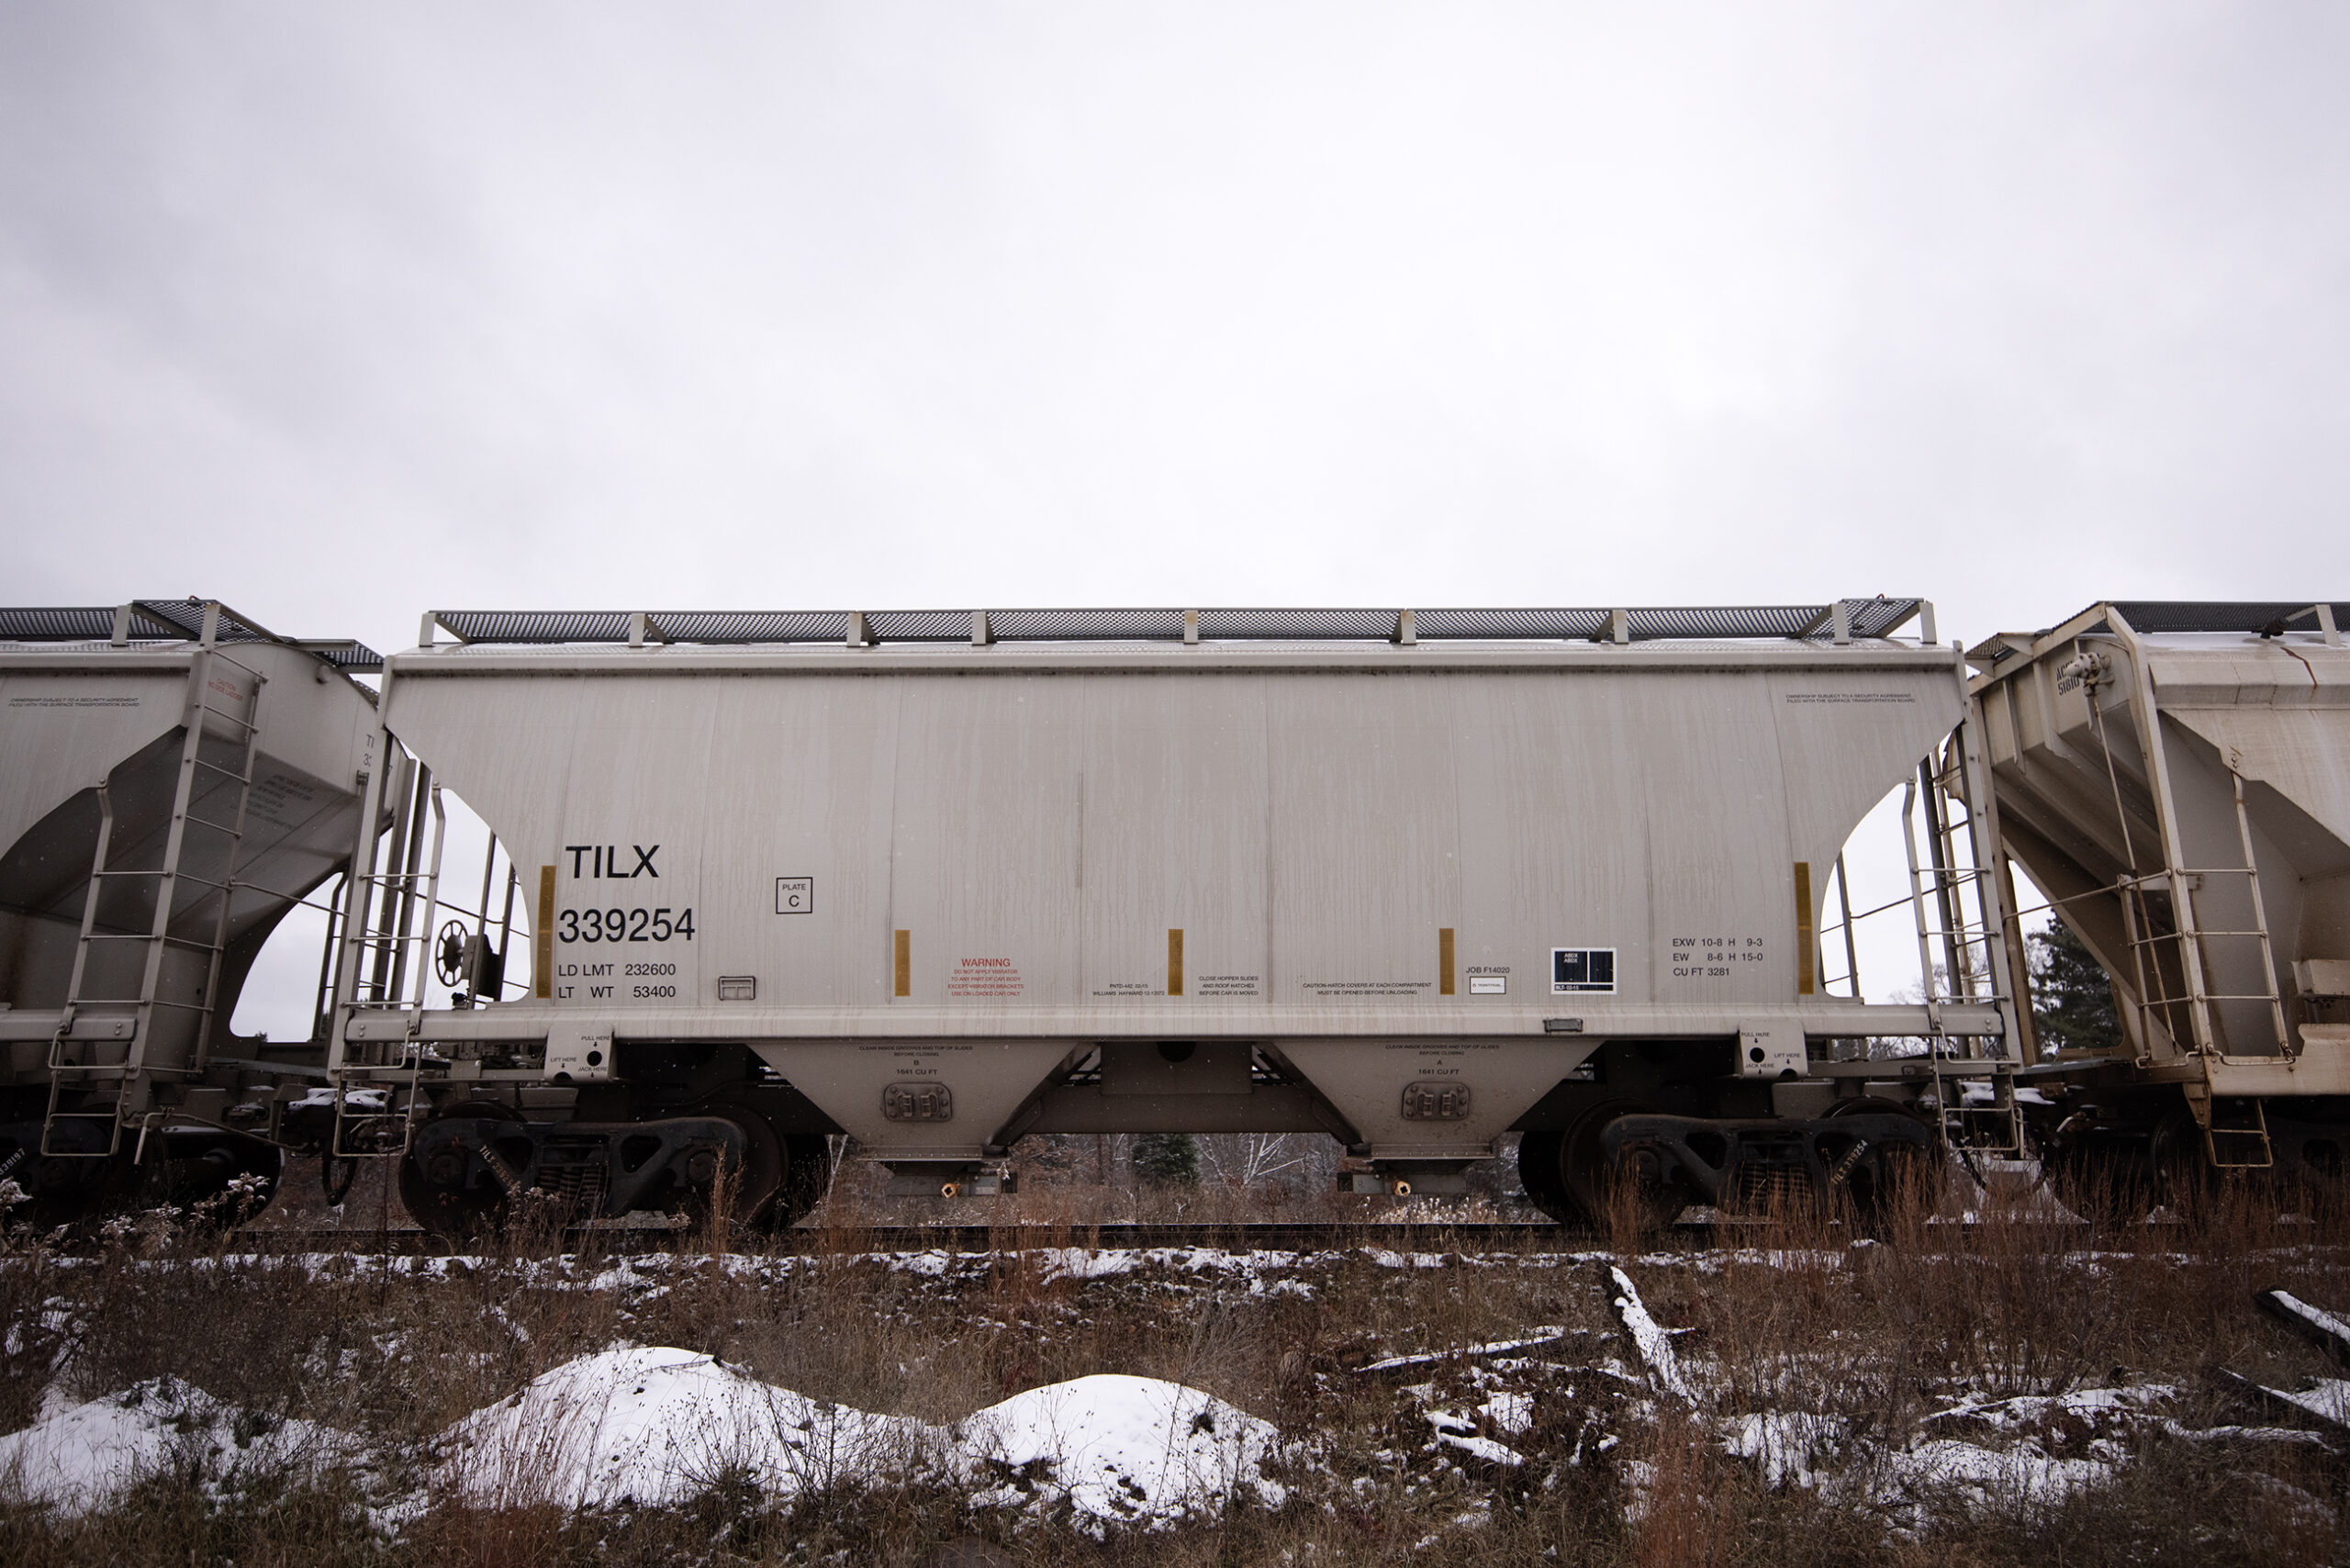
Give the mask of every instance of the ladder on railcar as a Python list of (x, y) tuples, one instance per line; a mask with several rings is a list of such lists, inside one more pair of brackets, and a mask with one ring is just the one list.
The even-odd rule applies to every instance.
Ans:
[[(40, 1147), (45, 1157), (107, 1158), (119, 1151), (124, 1114), (146, 1109), (141, 1086), (157, 1073), (189, 1076), (200, 1073), (218, 1002), (231, 905), (257, 761), (264, 676), (218, 649), (219, 606), (207, 604), (193, 664), (169, 826), (159, 865), (149, 869), (109, 867), (116, 814), (107, 784), (97, 787), (100, 823), (63, 1010), (49, 1049), (50, 1094)], [(102, 900), (111, 887), (152, 885), (153, 911), (145, 931), (99, 930)], [(166, 958), (173, 949), (204, 954), (204, 980), (193, 1001), (162, 995)], [(173, 934), (172, 927), (184, 884), (193, 883), (217, 901), (208, 932), (201, 937)], [(133, 996), (92, 995), (84, 989), (94, 981), (92, 956), (118, 945), (134, 949), (133, 964), (101, 961), (96, 973), (114, 979), (135, 966), (140, 978)], [(188, 1056), (176, 1062), (151, 1061), (158, 1014), (185, 1014), (192, 1022)], [(185, 866), (192, 832), (218, 846), (218, 878), (202, 877)], [(233, 709), (216, 704), (215, 670), (225, 664), (245, 677), (243, 698)], [(206, 758), (205, 743), (216, 731), (233, 754), (234, 766)], [(116, 1084), (115, 1097), (95, 1109), (80, 1102), (86, 1091)], [(67, 1129), (102, 1127), (102, 1147), (90, 1147)]]
[[(2103, 711), (2092, 690), (2087, 707), (2103, 754), (2123, 848), (2125, 868), (2109, 889), (2119, 898), (2136, 986), (2125, 1001), (2132, 1016), (2139, 1068), (2151, 1066), (2154, 1020), (2205, 1066), (2206, 1080), (2187, 1089), (2211, 1167), (2225, 1170), (2268, 1170), (2275, 1162), (2263, 1102), (2212, 1094), (2210, 1066), (2234, 1058), (2212, 1016), (2215, 1002), (2261, 1003), (2274, 1039), (2275, 1057), (2289, 1064), (2297, 1056), (2285, 1014), (2248, 813), (2244, 778), (2232, 752), (2226, 758), (2243, 865), (2231, 867), (2183, 867), (2159, 721), (2140, 720), (2145, 734), (2143, 756), (2155, 812), (2160, 868), (2142, 874)], [(2261, 991), (2227, 993), (2212, 991), (2206, 976), (2206, 946), (2216, 941), (2256, 942)], [(2196, 913), (2196, 894), (2206, 879), (2244, 878), (2253, 921), (2250, 929), (2206, 928)], [(2171, 943), (2183, 995), (2169, 995), (2162, 960), (2163, 946)], [(2162, 922), (2148, 896), (2150, 887), (2169, 894), (2169, 920)], [(2139, 693), (2153, 713), (2151, 690)], [(2103, 671), (2089, 671), (2092, 687)]]
[[(1903, 828), (1923, 997), (1936, 1031), (1927, 1039), (1938, 1122), (1948, 1147), (1972, 1156), (2020, 1158), (2025, 1154), (2026, 1128), (2015, 1094), (2012, 1058), (1993, 1065), (1987, 1101), (1967, 1093), (1985, 1075), (1949, 1071), (1950, 1058), (1939, 1024), (1942, 1006), (2006, 1001), (1997, 970), (2006, 957), (2005, 902), (1992, 865), (1959, 862), (1959, 842), (1978, 843), (1975, 798), (1965, 757), (1955, 751), (1948, 759), (1954, 789), (1937, 777), (1932, 760), (1920, 763), (1918, 778), (1904, 790)], [(1914, 825), (1922, 804), (1928, 853), (1921, 861)], [(1965, 919), (1964, 895), (1973, 892), (1981, 919), (1970, 923)], [(1953, 819), (1948, 805), (1963, 806), (1967, 815)], [(1965, 744), (1963, 725), (1953, 746)]]
[[(410, 770), (396, 769), (387, 736), (379, 766), (401, 780), (390, 844), (381, 850), (388, 868), (377, 870), (377, 847), (371, 840), (346, 881), (336, 977), (335, 1025), (330, 1038), (329, 1070), (334, 1087), (334, 1123), (329, 1148), (332, 1158), (406, 1152), (422, 1108), (424, 1047), (411, 1033), (424, 1009), (433, 913), (440, 909), (439, 886), (447, 821), (442, 788), (420, 761)], [(361, 1016), (405, 1019), (410, 1027), (397, 1040), (353, 1040), (349, 1025)], [(425, 816), (429, 812), (432, 829), (429, 858), (424, 852)]]
[[(2196, 1052), (2208, 1062), (2243, 1058), (2226, 1049), (2224, 1032), (2212, 1024), (2214, 1003), (2258, 1003), (2269, 1025), (2277, 1058), (2290, 1063), (2297, 1056), (2288, 1025), (2250, 829), (2243, 777), (2230, 768), (2244, 864), (2239, 867), (2203, 867), (2122, 876), (2115, 884), (2121, 896), (2125, 932), (2139, 985), (2133, 1010), (2139, 1016), (2141, 1041), (2148, 1040), (2147, 1014), (2159, 1015), (2177, 1038), (2176, 1021), (2184, 1010)], [(2216, 1169), (2267, 1169), (2274, 1160), (2262, 1102), (2212, 1096), (2207, 1084), (2189, 1095), (2199, 1111), (2209, 1161)], [(2210, 990), (2206, 974), (2205, 948), (2220, 940), (2256, 943), (2261, 991), (2223, 993)], [(2207, 927), (2195, 912), (2196, 894), (2206, 879), (2244, 878), (2253, 920), (2249, 929)], [(2160, 956), (2163, 945), (2175, 943), (2184, 995), (2168, 995)], [(2173, 917), (2165, 930), (2147, 901), (2148, 884), (2160, 884), (2174, 897)]]

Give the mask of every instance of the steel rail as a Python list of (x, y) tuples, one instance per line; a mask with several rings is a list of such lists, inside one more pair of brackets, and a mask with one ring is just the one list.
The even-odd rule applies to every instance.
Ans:
[[(984, 1224), (809, 1226), (729, 1241), (733, 1254), (800, 1257), (948, 1254), (999, 1258), (1046, 1250), (1195, 1250), (1224, 1253), (1378, 1251), (1427, 1255), (1476, 1255), (1498, 1251), (1552, 1256), (1608, 1250), (1606, 1238), (1592, 1230), (1545, 1223), (1476, 1222), (1258, 1223), (1224, 1224), (988, 1225)], [(222, 1251), (263, 1256), (532, 1257), (555, 1242), (568, 1254), (602, 1257), (710, 1251), (711, 1236), (703, 1226), (613, 1227), (570, 1227), (537, 1239), (487, 1236), (477, 1240), (414, 1229), (268, 1229), (235, 1234), (222, 1241)], [(1787, 1232), (1765, 1221), (1718, 1221), (1678, 1224), (1652, 1240), (1661, 1249), (1706, 1249), (1756, 1241), (1785, 1247)], [(2042, 1221), (2056, 1229), (2085, 1228), (2087, 1222)], [(1973, 1223), (1955, 1221), (1936, 1228), (1972, 1229)]]

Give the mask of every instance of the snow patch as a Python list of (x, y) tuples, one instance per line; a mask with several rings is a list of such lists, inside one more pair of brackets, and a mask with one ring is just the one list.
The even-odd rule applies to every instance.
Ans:
[(167, 1471), (193, 1475), (217, 1496), (244, 1479), (300, 1468), (355, 1463), (364, 1456), (360, 1439), (333, 1428), (240, 1409), (168, 1374), (94, 1401), (50, 1406), (33, 1426), (0, 1439), (0, 1498), (78, 1512), (106, 1507), (143, 1479)]
[(1953, 1487), (1971, 1494), (1981, 1503), (2042, 1506), (2062, 1501), (2066, 1495), (2111, 1479), (2117, 1469), (2116, 1460), (2104, 1457), (2076, 1459), (2053, 1458), (2026, 1446), (1997, 1450), (1956, 1440), (1935, 1439), (1888, 1457), (1892, 1491), (1907, 1493)]
[(975, 1414), (961, 1424), (963, 1451), (977, 1464), (1007, 1479), (973, 1501), (979, 1506), (1046, 1506), (1065, 1500), (1080, 1516), (1100, 1522), (1162, 1522), (1242, 1498), (1278, 1507), (1287, 1490), (1261, 1470), (1281, 1450), (1273, 1426), (1198, 1390), (1156, 1379), (1102, 1373), (1028, 1391)]
[(730, 1473), (751, 1480), (769, 1497), (785, 1498), (845, 1480), (875, 1477), (914, 1463), (944, 1448), (944, 1434), (922, 1423), (828, 1404), (751, 1378), (707, 1355), (666, 1347), (626, 1347), (602, 1351), (559, 1366), (509, 1398), (462, 1419), (442, 1433), (439, 1480), (450, 1492), (489, 1506), (552, 1503), (572, 1508), (628, 1501), (656, 1506), (687, 1500)]
[[(1273, 1426), (1203, 1392), (1152, 1378), (1102, 1374), (1031, 1390), (969, 1416), (953, 1429), (821, 1401), (760, 1381), (708, 1355), (671, 1347), (622, 1346), (563, 1363), (509, 1397), (454, 1422), (429, 1442), (432, 1466), (426, 1490), (375, 1511), (389, 1534), (437, 1493), (494, 1508), (550, 1504), (567, 1508), (682, 1504), (726, 1477), (753, 1483), (769, 1501), (787, 1501), (811, 1489), (929, 1474), (985, 1485), (978, 1506), (1071, 1509), (1098, 1534), (1111, 1523), (1153, 1525), (1243, 1500), (1277, 1507), (1288, 1491), (1263, 1472), (1285, 1451)], [(196, 1474), (216, 1496), (249, 1476), (375, 1468), (376, 1457), (359, 1438), (329, 1428), (241, 1410), (168, 1376), (95, 1401), (50, 1408), (36, 1425), (0, 1439), (0, 1500), (82, 1512), (106, 1507), (140, 1481), (160, 1473)]]

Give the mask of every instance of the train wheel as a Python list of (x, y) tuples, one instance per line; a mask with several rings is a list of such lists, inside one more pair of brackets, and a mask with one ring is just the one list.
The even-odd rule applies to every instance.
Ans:
[(106, 1153), (107, 1134), (92, 1122), (77, 1119), (62, 1120), (54, 1133), (60, 1148), (75, 1152), (42, 1155), (43, 1126), (36, 1116), (11, 1126), (8, 1137), (0, 1137), (0, 1163), (30, 1203), (18, 1218), (28, 1218), (38, 1227), (80, 1225), (135, 1206), (139, 1197), (137, 1173), (124, 1152)]
[(1564, 1183), (1559, 1163), (1563, 1135), (1554, 1129), (1526, 1132), (1521, 1138), (1517, 1158), (1521, 1183), (1530, 1202), (1551, 1220), (1563, 1225), (1585, 1222)]
[(830, 1139), (822, 1134), (794, 1134), (784, 1137), (788, 1160), (785, 1179), (777, 1197), (772, 1228), (782, 1229), (806, 1216), (827, 1193), (832, 1175)]
[(28, 1212), (33, 1224), (41, 1228), (82, 1225), (139, 1207), (138, 1174), (126, 1157), (118, 1155), (104, 1159), (40, 1157), (23, 1173), (31, 1179), (19, 1183), (32, 1197)]
[[(1936, 1135), (1923, 1152), (1907, 1144), (1888, 1144), (1871, 1150), (1864, 1145), (1836, 1150), (1830, 1158), (1830, 1204), (1845, 1206), (1852, 1225), (1865, 1235), (1877, 1235), (1902, 1201), (1922, 1201), (1919, 1184), (1931, 1182), (1939, 1170), (1940, 1137)], [(1830, 1119), (1862, 1115), (1896, 1114), (1908, 1117), (1935, 1131), (1914, 1109), (1885, 1097), (1863, 1096), (1836, 1103), (1825, 1114)]]
[[(749, 1106), (730, 1098), (717, 1098), (681, 1114), (726, 1120), (743, 1134), (745, 1153), (740, 1164), (724, 1167), (719, 1178), (724, 1188), (723, 1199), (730, 1229), (753, 1235), (789, 1225), (789, 1200), (783, 1195), (791, 1164), (791, 1150), (766, 1117)], [(708, 1219), (715, 1210), (713, 1190), (706, 1188), (695, 1191), (688, 1200), (688, 1212), (699, 1219)]]
[(2081, 1218), (2093, 1221), (2143, 1222), (2157, 1204), (2150, 1179), (2151, 1170), (2144, 1146), (2121, 1146), (2117, 1139), (2100, 1139), (2094, 1143), (2062, 1144), (2042, 1154), (2042, 1180), (2062, 1207)]
[(157, 1178), (165, 1202), (190, 1208), (225, 1228), (249, 1223), (271, 1206), (285, 1167), (284, 1150), (265, 1140), (232, 1134), (207, 1136), (165, 1135), (162, 1161)]
[(2344, 1149), (2350, 1145), (2350, 1127), (2335, 1123), (2325, 1129), (2326, 1136), (2306, 1138), (2300, 1144), (2292, 1175), (2283, 1185), (2294, 1206), (2312, 1219), (2327, 1219), (2342, 1215), (2350, 1206), (2350, 1170), (2345, 1170)]
[(2043, 1177), (2062, 1204), (2086, 1219), (2139, 1226), (2165, 1207), (2175, 1215), (2210, 1193), (2213, 1185), (2199, 1128), (2183, 1107), (2169, 1113), (2152, 1125), (2068, 1140), (2042, 1156)]
[[(474, 1187), (464, 1185), (471, 1161), (456, 1150), (445, 1149), (426, 1160), (413, 1143), (399, 1162), (397, 1186), (402, 1205), (424, 1230), (446, 1237), (462, 1236), (497, 1228), (508, 1217), (513, 1200), (493, 1172)], [(520, 1124), (522, 1117), (509, 1107), (480, 1100), (441, 1113), (425, 1125), (457, 1119)]]
[(1607, 1126), (1623, 1116), (1650, 1114), (1651, 1108), (1632, 1100), (1601, 1102), (1580, 1116), (1562, 1137), (1560, 1161), (1561, 1182), (1580, 1211), (1595, 1219), (1609, 1215), (1619, 1203), (1628, 1203), (1632, 1219), (1642, 1226), (1663, 1227), (1676, 1219), (1688, 1202), (1687, 1189), (1665, 1182), (1663, 1171), (1647, 1168), (1642, 1156), (1636, 1154), (1618, 1167), (1608, 1160), (1601, 1139)]

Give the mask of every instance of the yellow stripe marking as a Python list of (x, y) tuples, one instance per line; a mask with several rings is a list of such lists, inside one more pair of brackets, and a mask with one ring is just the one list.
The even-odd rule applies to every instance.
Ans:
[(1796, 861), (1794, 868), (1797, 924), (1797, 975), (1799, 995), (1813, 995), (1816, 990), (1818, 946), (1813, 909), (1810, 863)]
[(538, 999), (551, 998), (554, 964), (556, 868), (551, 864), (541, 867), (536, 928), (534, 935), (534, 993)]
[(1449, 996), (1456, 994), (1455, 969), (1455, 928), (1440, 928), (1438, 932), (1439, 969), (1439, 994)]
[(894, 933), (894, 994), (898, 997), (911, 997), (911, 932), (901, 928)]
[(1168, 933), (1168, 996), (1181, 996), (1185, 994), (1184, 975), (1184, 931), (1181, 928), (1169, 928)]

